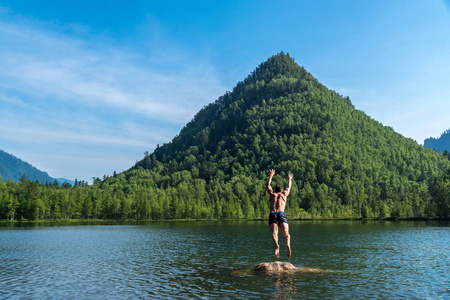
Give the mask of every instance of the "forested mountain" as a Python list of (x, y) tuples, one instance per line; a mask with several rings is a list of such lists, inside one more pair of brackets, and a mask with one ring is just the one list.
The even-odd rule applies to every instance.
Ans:
[(435, 138), (431, 137), (427, 139), (424, 140), (424, 146), (425, 148), (434, 149), (443, 153), (444, 153), (446, 149), (449, 153), (450, 151), (450, 129), (449, 129), (442, 133), (442, 134), (439, 138)]
[[(152, 153), (146, 152), (144, 158), (126, 172), (95, 180), (93, 186), (76, 187), (69, 189), (36, 187), (23, 183), (19, 186), (2, 188), (8, 191), (9, 204), (24, 196), (24, 204), (16, 203), (16, 208), (27, 207), (24, 211), (15, 210), (13, 215), (28, 218), (107, 218), (111, 219), (230, 218), (266, 218), (269, 211), (266, 190), (267, 170), (273, 168), (278, 172), (272, 184), (287, 184), (286, 175), (293, 172), (294, 180), (286, 211), (290, 218), (449, 218), (450, 192), (448, 181), (443, 176), (450, 167), (450, 161), (436, 151), (424, 148), (371, 118), (353, 106), (350, 99), (326, 88), (287, 54), (281, 52), (264, 62), (244, 80), (214, 102), (204, 107), (180, 132), (172, 141), (159, 147)], [(5, 208), (2, 213), (0, 202), (0, 218), (11, 218), (11, 213)], [(40, 200), (39, 205), (29, 200), (30, 194)], [(13, 207), (4, 201), (3, 207)]]
[(69, 180), (62, 178), (58, 178), (56, 179), (49, 176), (48, 173), (40, 170), (28, 163), (0, 149), (0, 180), (7, 180), (19, 182), (24, 174), (28, 180), (33, 181), (38, 181), (43, 184), (48, 183), (54, 183), (56, 180), (59, 184), (63, 184), (65, 182), (72, 184), (74, 183)]
[(53, 182), (55, 179), (51, 177), (45, 172), (39, 170), (30, 164), (0, 149), (0, 178), (3, 180), (19, 181), (25, 173), (27, 178), (27, 179), (33, 181), (37, 180), (41, 183)]

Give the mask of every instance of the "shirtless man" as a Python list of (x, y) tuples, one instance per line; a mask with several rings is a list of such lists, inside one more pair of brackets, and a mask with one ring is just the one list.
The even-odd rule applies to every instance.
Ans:
[(278, 226), (280, 227), (287, 244), (287, 257), (290, 258), (291, 254), (290, 240), (288, 220), (286, 215), (284, 212), (286, 201), (291, 189), (293, 175), (291, 174), (288, 175), (288, 181), (289, 179), (288, 187), (283, 192), (282, 187), (283, 186), (277, 185), (273, 190), (271, 186), (272, 179), (275, 174), (275, 170), (271, 169), (269, 177), (267, 184), (267, 190), (270, 196), (270, 206), (269, 223), (272, 234), (273, 242), (275, 246), (275, 256), (279, 258), (278, 230)]

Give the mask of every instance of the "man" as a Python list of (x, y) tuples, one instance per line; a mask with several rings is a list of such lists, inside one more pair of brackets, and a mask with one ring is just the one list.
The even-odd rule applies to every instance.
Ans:
[(270, 196), (270, 206), (269, 223), (272, 234), (273, 242), (275, 246), (275, 256), (279, 259), (278, 227), (280, 227), (282, 233), (286, 241), (287, 245), (287, 257), (290, 258), (291, 254), (290, 240), (288, 220), (286, 215), (284, 212), (286, 201), (291, 189), (293, 175), (291, 174), (288, 175), (288, 179), (289, 181), (288, 186), (284, 192), (282, 186), (277, 185), (273, 190), (271, 186), (272, 179), (275, 174), (275, 170), (271, 169), (269, 177), (267, 184), (267, 189)]

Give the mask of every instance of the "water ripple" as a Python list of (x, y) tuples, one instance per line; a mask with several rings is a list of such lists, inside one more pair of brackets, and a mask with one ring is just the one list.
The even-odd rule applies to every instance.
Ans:
[(0, 299), (139, 299), (143, 298), (162, 299), (208, 299), (215, 298), (250, 299), (334, 299), (401, 298), (416, 299), (449, 297), (448, 280), (450, 232), (449, 227), (390, 223), (363, 224), (350, 222), (324, 223), (291, 222), (293, 256), (290, 261), (297, 266), (328, 269), (336, 272), (320, 274), (258, 275), (232, 275), (233, 271), (251, 268), (260, 262), (273, 260), (272, 246), (269, 231), (265, 223), (253, 222), (229, 223), (182, 222), (178, 223), (152, 223), (148, 225), (94, 226), (68, 226), (17, 228), (0, 228)]

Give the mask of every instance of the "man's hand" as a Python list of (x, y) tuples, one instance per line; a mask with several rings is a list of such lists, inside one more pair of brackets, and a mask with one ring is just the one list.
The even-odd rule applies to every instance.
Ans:
[(275, 174), (275, 170), (274, 169), (270, 169), (269, 172), (270, 172), (270, 176), (274, 176)]
[(293, 174), (288, 174), (288, 179), (292, 179), (293, 178)]

